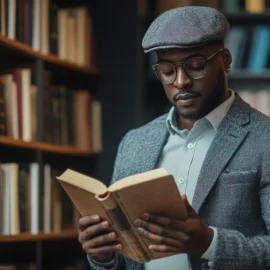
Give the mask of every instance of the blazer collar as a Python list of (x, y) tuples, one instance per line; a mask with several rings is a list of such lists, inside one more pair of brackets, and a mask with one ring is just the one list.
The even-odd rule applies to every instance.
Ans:
[(240, 126), (242, 126), (250, 122), (250, 105), (244, 101), (243, 100), (239, 95), (240, 94), (235, 93), (235, 99), (230, 109), (229, 110), (226, 118)]

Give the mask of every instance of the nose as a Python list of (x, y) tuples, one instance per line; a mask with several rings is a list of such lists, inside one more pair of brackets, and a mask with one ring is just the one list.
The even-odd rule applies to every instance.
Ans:
[(185, 89), (189, 88), (192, 84), (192, 80), (191, 79), (185, 72), (182, 66), (178, 66), (176, 69), (177, 71), (176, 78), (173, 84), (174, 84), (175, 87), (181, 89)]

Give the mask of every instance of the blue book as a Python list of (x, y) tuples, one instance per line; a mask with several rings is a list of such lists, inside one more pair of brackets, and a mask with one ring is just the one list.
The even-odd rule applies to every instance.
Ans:
[(226, 13), (230, 13), (228, 14), (235, 13), (236, 13), (240, 11), (240, 0), (222, 0), (222, 10)]
[(247, 67), (249, 71), (258, 73), (264, 71), (267, 67), (268, 60), (269, 56), (270, 44), (270, 27), (266, 25), (259, 25), (255, 27), (252, 39), (249, 58), (248, 59), (248, 63)]
[(230, 50), (232, 57), (231, 70), (237, 69), (241, 69), (243, 66), (244, 54), (246, 50), (247, 46), (248, 36), (248, 28), (244, 26), (235, 26), (231, 27), (225, 39), (225, 47), (226, 47)]

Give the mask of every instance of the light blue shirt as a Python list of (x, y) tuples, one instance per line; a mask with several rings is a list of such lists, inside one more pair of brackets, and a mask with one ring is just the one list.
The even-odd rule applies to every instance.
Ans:
[[(203, 118), (195, 122), (191, 130), (180, 130), (178, 127), (176, 117), (175, 109), (173, 106), (167, 117), (167, 127), (169, 132), (169, 136), (167, 142), (164, 147), (159, 161), (157, 167), (163, 167), (174, 176), (177, 185), (181, 194), (186, 194), (188, 200), (191, 204), (193, 198), (199, 175), (202, 165), (208, 150), (216, 134), (218, 128), (220, 124), (225, 117), (235, 98), (235, 93), (230, 89), (231, 94), (228, 99)], [(190, 270), (187, 254), (179, 254), (176, 255), (151, 261), (145, 264), (144, 270), (162, 270), (166, 269), (175, 270)], [(214, 252), (217, 239), (217, 233), (215, 228), (211, 228), (214, 230), (214, 238), (209, 248), (201, 257), (210, 261), (213, 260)]]

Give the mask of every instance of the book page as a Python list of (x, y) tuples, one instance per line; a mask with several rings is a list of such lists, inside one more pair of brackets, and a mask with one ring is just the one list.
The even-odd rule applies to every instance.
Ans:
[(92, 193), (96, 195), (101, 195), (106, 193), (107, 191), (107, 187), (103, 183), (98, 180), (83, 174), (77, 172), (70, 169), (67, 169), (65, 172), (58, 177), (56, 178), (59, 180), (78, 187), (82, 189)]
[(168, 176), (169, 175), (167, 171), (163, 168), (158, 168), (160, 169), (156, 169), (133, 175), (126, 177), (112, 184), (108, 189), (111, 192), (113, 192), (130, 186), (137, 185), (140, 183), (151, 181), (164, 176)]

